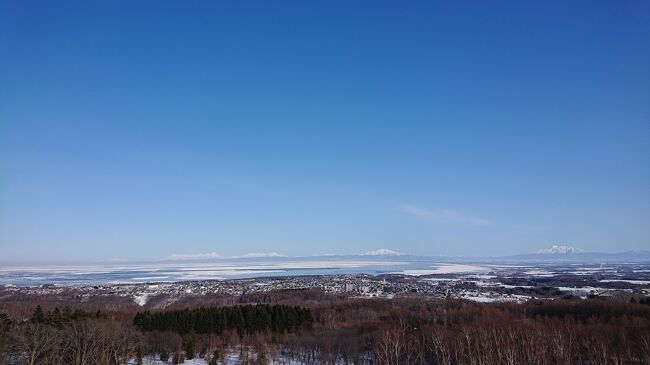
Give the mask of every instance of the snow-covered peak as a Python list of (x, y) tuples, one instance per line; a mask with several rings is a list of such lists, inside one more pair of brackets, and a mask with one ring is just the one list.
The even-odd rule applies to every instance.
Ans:
[(280, 254), (277, 252), (251, 252), (242, 256), (242, 257), (247, 258), (261, 258), (280, 257), (285, 257), (285, 255)]
[(367, 256), (398, 256), (403, 255), (399, 252), (394, 250), (383, 248), (379, 249), (366, 252), (362, 255)]
[(167, 257), (167, 259), (175, 261), (196, 260), (216, 259), (222, 257), (216, 252), (207, 252), (209, 253), (186, 254), (174, 254)]
[(549, 248), (541, 249), (535, 252), (538, 254), (571, 254), (582, 253), (586, 252), (583, 249), (577, 248), (571, 246), (563, 245), (554, 245)]
[(220, 259), (237, 259), (260, 258), (272, 258), (287, 257), (277, 252), (250, 252), (246, 254), (242, 255), (230, 256), (222, 256), (215, 252), (207, 252), (209, 253), (185, 254), (174, 254), (167, 257), (168, 260), (177, 261), (201, 260)]

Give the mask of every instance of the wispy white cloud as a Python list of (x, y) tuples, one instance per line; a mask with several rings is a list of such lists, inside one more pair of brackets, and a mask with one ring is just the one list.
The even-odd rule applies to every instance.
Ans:
[(489, 220), (484, 218), (467, 216), (456, 211), (447, 209), (441, 210), (430, 210), (412, 205), (405, 205), (400, 207), (400, 211), (418, 218), (424, 220), (436, 223), (447, 224), (465, 224), (479, 226), (484, 226), (490, 224)]

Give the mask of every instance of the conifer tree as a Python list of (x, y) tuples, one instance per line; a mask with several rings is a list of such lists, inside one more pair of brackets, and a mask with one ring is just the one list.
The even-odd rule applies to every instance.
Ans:
[(35, 323), (45, 323), (45, 315), (40, 305), (37, 305), (32, 314), (31, 321)]

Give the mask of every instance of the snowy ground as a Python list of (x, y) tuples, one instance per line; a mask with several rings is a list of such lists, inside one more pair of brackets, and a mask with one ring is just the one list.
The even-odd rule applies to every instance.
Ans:
[[(252, 347), (244, 348), (244, 353), (245, 359), (240, 358), (242, 347), (239, 346), (235, 347), (230, 347), (225, 355), (225, 362), (218, 362), (219, 365), (236, 365), (248, 363), (255, 363), (255, 352)], [(267, 355), (269, 359), (265, 364), (272, 365), (310, 365), (317, 364), (312, 362), (303, 362), (287, 358), (283, 353), (278, 350), (277, 352), (273, 353), (273, 351)], [(166, 362), (158, 360), (158, 355), (155, 357), (144, 358), (142, 363), (145, 365), (167, 365), (172, 364), (173, 354), (170, 353), (170, 359)], [(206, 360), (200, 359), (197, 354), (197, 358), (186, 360), (182, 364), (191, 365), (207, 365)], [(138, 364), (135, 359), (131, 359), (127, 364), (132, 365)], [(344, 365), (338, 361), (336, 365)]]
[(650, 281), (644, 280), (635, 280), (617, 279), (608, 279), (604, 280), (600, 280), (600, 282), (605, 282), (603, 283), (612, 282), (622, 282), (640, 285), (645, 285), (650, 284)]
[[(287, 359), (278, 358), (274, 359), (268, 359), (268, 365), (306, 365), (298, 361)], [(238, 353), (233, 353), (226, 356), (225, 362), (219, 362), (218, 365), (237, 365), (241, 363)], [(171, 355), (170, 360), (166, 362), (161, 361), (156, 359), (148, 358), (143, 358), (143, 365), (165, 365), (172, 364)], [(183, 361), (183, 364), (188, 365), (207, 365), (207, 361), (197, 358), (192, 359)], [(131, 359), (128, 364), (133, 365), (137, 364), (136, 359)]]
[(420, 276), (438, 274), (447, 274), (466, 273), (489, 272), (493, 270), (490, 267), (473, 265), (459, 264), (442, 264), (436, 265), (433, 269), (405, 270), (399, 272), (395, 272), (396, 274), (400, 274), (412, 276)]

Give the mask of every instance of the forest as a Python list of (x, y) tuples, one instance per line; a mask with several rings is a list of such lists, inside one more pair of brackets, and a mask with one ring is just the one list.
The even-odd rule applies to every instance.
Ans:
[(523, 304), (501, 303), (478, 303), (460, 300), (430, 300), (414, 298), (393, 300), (337, 299), (295, 305), (297, 298), (282, 292), (279, 301), (293, 304), (239, 304), (140, 311), (102, 308), (49, 308), (46, 303), (32, 308), (30, 315), (23, 315), (9, 307), (0, 309), (0, 364), (125, 364), (130, 361), (141, 364), (153, 358), (176, 364), (198, 357), (205, 359), (208, 364), (222, 364), (228, 354), (234, 352), (242, 364), (286, 363), (290, 360), (304, 364), (376, 364), (380, 365), (445, 364), (650, 364), (650, 306), (647, 302), (604, 299), (533, 301)]
[(294, 329), (305, 322), (312, 322), (311, 313), (309, 309), (296, 306), (278, 305), (261, 305), (246, 305), (190, 309), (159, 312), (153, 313), (149, 312), (137, 313), (134, 318), (133, 324), (142, 331), (171, 331), (181, 334), (193, 333), (204, 334), (220, 334), (227, 330), (236, 329), (241, 334), (252, 334), (258, 332), (286, 332)]

